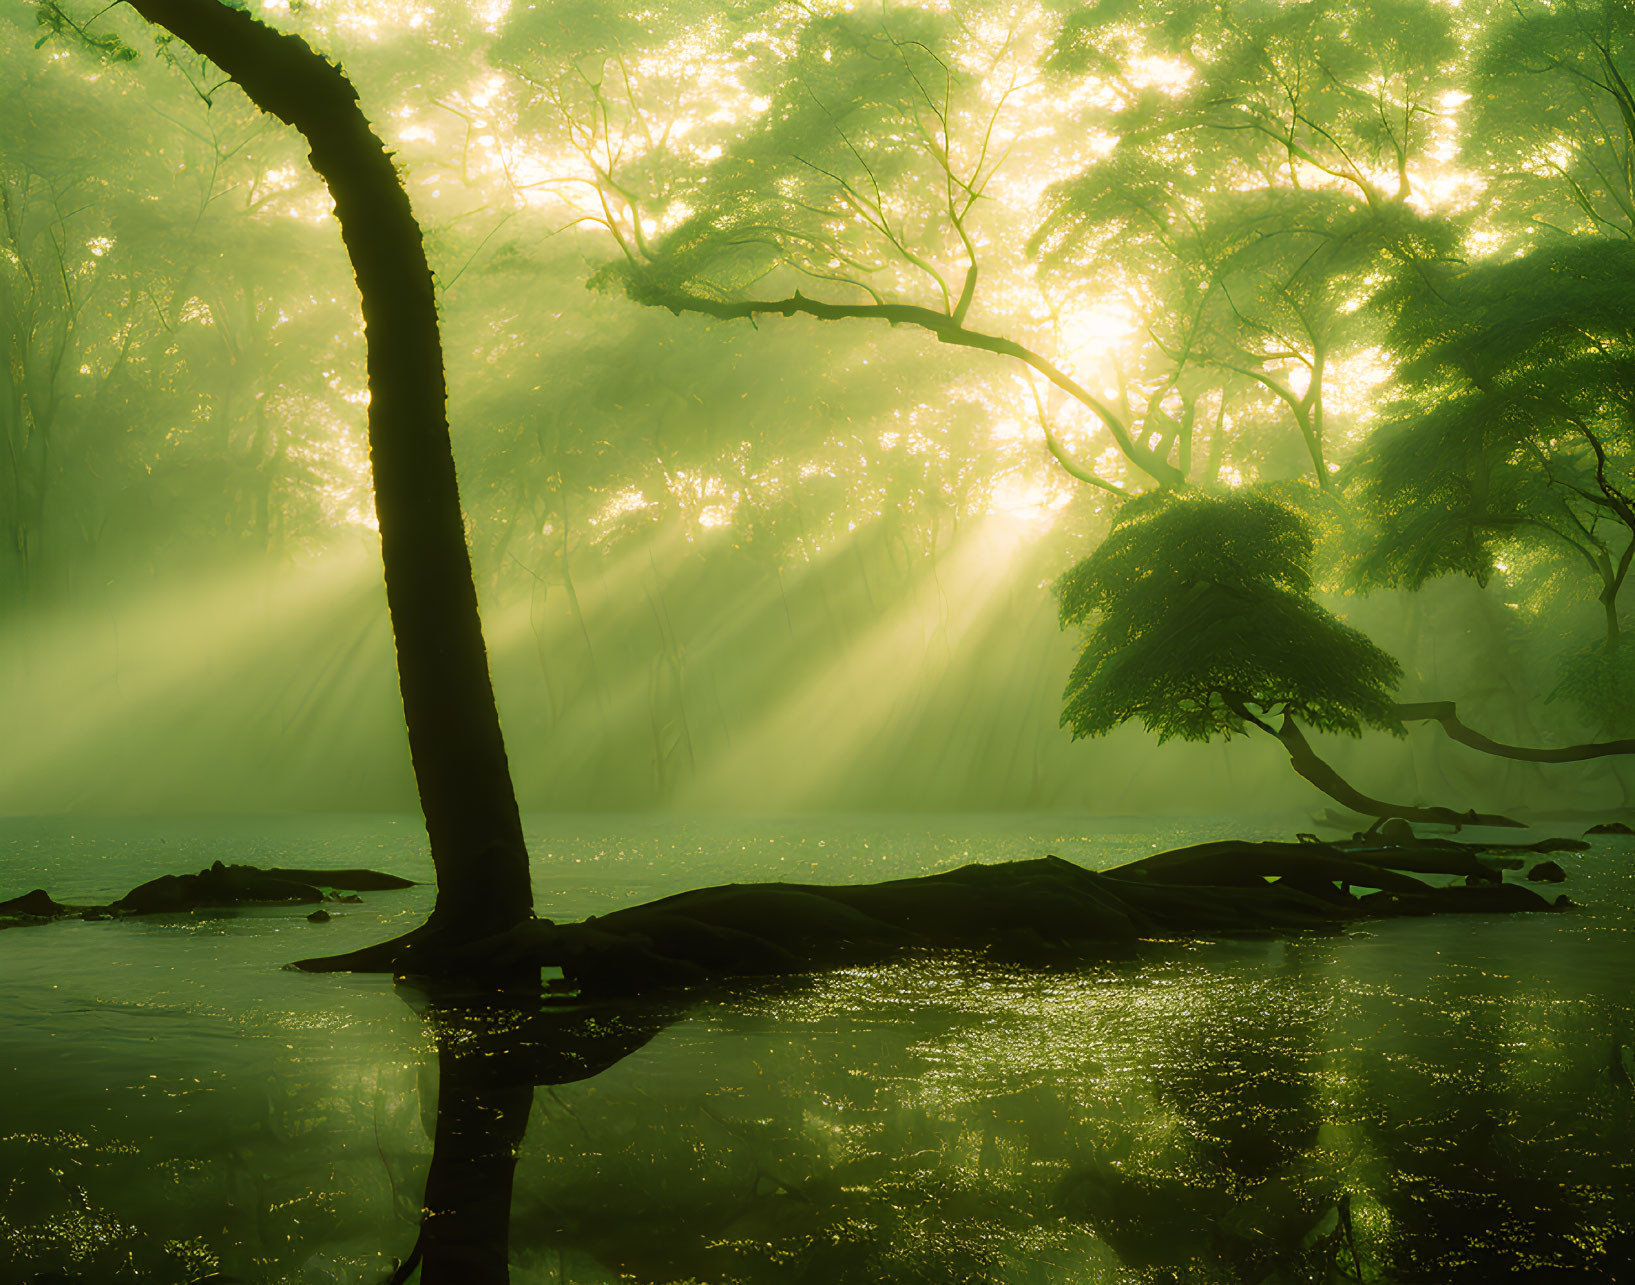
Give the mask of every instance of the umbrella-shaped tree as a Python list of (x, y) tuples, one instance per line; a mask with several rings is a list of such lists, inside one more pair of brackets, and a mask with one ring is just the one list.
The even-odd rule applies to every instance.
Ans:
[(1205, 740), (1242, 734), (1252, 727), (1280, 739), (1298, 773), (1339, 802), (1361, 813), (1429, 822), (1511, 824), (1501, 817), (1385, 803), (1360, 793), (1313, 751), (1300, 725), (1357, 736), (1369, 727), (1402, 734), (1392, 694), (1401, 672), (1397, 662), (1364, 635), (1341, 622), (1315, 600), (1310, 569), (1314, 538), (1307, 522), (1287, 505), (1255, 492), (1173, 494), (1158, 492), (1127, 503), (1104, 543), (1057, 582), (1063, 625), (1087, 625), (1083, 649), (1066, 688), (1062, 721), (1077, 737), (1103, 735), (1134, 718), (1163, 739)]

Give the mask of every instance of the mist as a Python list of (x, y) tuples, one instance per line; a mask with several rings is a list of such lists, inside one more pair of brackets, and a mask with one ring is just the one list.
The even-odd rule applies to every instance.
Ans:
[(1482, 1281), (1535, 1270), (1620, 1281), (1629, 1261), (1631, 802), (1635, 673), (1622, 607), (1635, 549), (1635, 17), (1621, 4), (1265, 3), (599, 4), (139, 1), (14, 6), (0, 15), (0, 951), (11, 1109), (0, 1111), (0, 1268), (25, 1280), (1058, 1282)]
[[(1141, 474), (1097, 422), (1026, 366), (873, 321), (719, 320), (635, 306), (607, 281), (621, 225), (585, 216), (578, 178), (523, 179), (589, 146), (564, 81), (543, 89), (527, 68), (631, 33), (445, 20), (465, 59), (427, 58), (414, 28), (392, 34), (304, 12), (380, 107), (427, 233), (449, 358), (452, 426), (499, 699), (523, 806), (550, 809), (1086, 809), (1103, 812), (1275, 810), (1323, 804), (1250, 737), (1202, 751), (1121, 730), (1110, 743), (1074, 743), (1056, 723), (1077, 640), (1058, 626), (1051, 584), (1096, 544)], [(67, 28), (36, 51), (29, 25), (8, 26), (9, 505), (2, 654), (8, 707), (38, 735), (8, 745), (0, 804), (10, 811), (409, 809), (414, 802), (373, 555), (361, 327), (328, 204), (293, 143), (241, 101), (207, 93), (171, 50), (155, 61), (108, 15), (102, 45)], [(1401, 694), (1451, 700), (1498, 739), (1563, 743), (1597, 732), (1559, 691), (1563, 657), (1594, 646), (1600, 608), (1565, 539), (1513, 546), (1517, 518), (1495, 513), (1477, 584), (1441, 578), (1405, 591), (1349, 573), (1391, 531), (1358, 500), (1381, 421), (1393, 415), (1389, 313), (1333, 297), (1358, 269), (1345, 265), (1309, 292), (1340, 306), (1323, 388), (1325, 470), (1346, 481), (1346, 519), (1323, 533), (1323, 601), (1372, 632), (1407, 669)], [(1301, 429), (1272, 388), (1310, 358), (1259, 353), (1258, 386), (1221, 352), (1165, 371), (1159, 315), (1140, 316), (1139, 272), (1182, 273), (1136, 245), (1099, 286), (1071, 285), (1042, 245), (1006, 243), (999, 229), (1025, 224), (1057, 137), (1096, 113), (1066, 108), (1056, 122), (1008, 125), (1011, 153), (985, 204), (981, 329), (1054, 339), (1138, 429), (1181, 405), (1195, 423), (1186, 453), (1198, 484), (1301, 486)], [(1337, 743), (1327, 750), (1383, 794), (1535, 808), (1622, 805), (1617, 768), (1529, 769), (1461, 760), (1420, 729), (1409, 745)], [(1456, 63), (1435, 70), (1449, 107), (1403, 138), (1422, 149), (1409, 209), (1497, 255), (1507, 212), (1480, 193), (1487, 150), (1453, 131), (1476, 111), (1453, 87), (1493, 73)], [(678, 218), (712, 170), (686, 147), (629, 142), (681, 74), (654, 53), (651, 107), (629, 85), (623, 144), (671, 167), (648, 218)], [(695, 127), (758, 146), (754, 113), (742, 125)], [(910, 169), (899, 180), (906, 219), (926, 181)], [(1087, 486), (1046, 447), (1107, 476)]]

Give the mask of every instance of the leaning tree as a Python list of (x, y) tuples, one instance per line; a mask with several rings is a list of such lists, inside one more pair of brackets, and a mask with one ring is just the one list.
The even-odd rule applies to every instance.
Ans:
[(310, 161), (329, 189), (359, 290), (365, 327), (369, 393), (368, 434), (383, 565), (411, 756), (437, 878), (437, 902), (426, 923), (402, 937), (348, 954), (306, 961), (300, 966), (313, 970), (392, 970), (412, 964), (417, 971), (438, 972), (455, 946), (501, 933), (533, 916), (527, 855), (492, 688), (465, 535), (446, 413), (446, 387), (433, 281), (418, 225), (392, 157), (372, 129), (344, 72), (297, 37), (279, 32), (218, 0), (132, 0), (132, 8), (220, 67), (260, 109), (299, 130), (310, 147)]
[(1312, 528), (1296, 511), (1268, 496), (1235, 490), (1220, 495), (1156, 493), (1126, 503), (1106, 540), (1057, 582), (1063, 626), (1086, 625), (1081, 655), (1066, 688), (1062, 721), (1078, 737), (1103, 735), (1134, 718), (1163, 740), (1229, 738), (1254, 728), (1280, 740), (1296, 772), (1344, 806), (1368, 815), (1449, 824), (1518, 824), (1502, 816), (1383, 802), (1359, 792), (1313, 750), (1301, 726), (1358, 736), (1367, 727), (1403, 733), (1392, 691), (1402, 674), (1396, 661), (1360, 632), (1344, 624), (1315, 601), (1309, 566), (1313, 548)]

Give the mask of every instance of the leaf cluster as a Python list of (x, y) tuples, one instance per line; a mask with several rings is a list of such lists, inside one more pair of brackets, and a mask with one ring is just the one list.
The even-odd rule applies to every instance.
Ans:
[(1635, 399), (1635, 249), (1626, 244), (1557, 243), (1520, 258), (1419, 269), (1398, 280), (1389, 292), (1390, 344), (1401, 356), (1396, 397), (1355, 468), (1363, 497), (1381, 532), (1359, 568), (1365, 582), (1415, 588), (1442, 573), (1464, 574), (1485, 583), (1501, 546), (1518, 539), (1597, 559), (1630, 518), (1626, 501)]
[(1494, 221), (1536, 232), (1628, 236), (1635, 227), (1635, 172), (1628, 163), (1635, 143), (1635, 96), (1629, 81), (1635, 74), (1635, 5), (1628, 0), (1538, 0), (1515, 4), (1510, 18), (1480, 33), (1470, 84), (1470, 154), (1483, 168), (1501, 175), (1490, 191)]
[(1549, 699), (1563, 699), (1571, 703), (1590, 725), (1606, 729), (1617, 728), (1627, 723), (1630, 711), (1635, 710), (1635, 648), (1623, 647), (1608, 648), (1603, 644), (1595, 644), (1569, 654), (1560, 663), (1558, 682)]
[(42, 30), (34, 45), (34, 49), (40, 49), (55, 38), (69, 45), (76, 45), (101, 61), (115, 63), (136, 61), (140, 56), (140, 52), (111, 31), (90, 31), (87, 26), (77, 22), (56, 4), (48, 1), (36, 5), (36, 20)]
[(1062, 721), (1077, 737), (1102, 735), (1133, 717), (1162, 739), (1203, 740), (1245, 732), (1245, 723), (1286, 713), (1319, 729), (1358, 735), (1364, 725), (1400, 732), (1390, 693), (1401, 676), (1398, 663), (1359, 632), (1340, 622), (1312, 598), (1312, 533), (1308, 521), (1278, 501), (1249, 491), (1220, 495), (1151, 493), (1127, 504), (1103, 545), (1056, 583), (1063, 625), (1088, 624), (1084, 645), (1065, 692)]
[(944, 174), (928, 157), (947, 144), (932, 113), (963, 86), (947, 51), (947, 24), (929, 13), (895, 13), (888, 28), (850, 13), (813, 18), (791, 35), (789, 56), (755, 73), (755, 83), (768, 105), (724, 145), (723, 154), (704, 168), (684, 197), (688, 215), (654, 244), (638, 275), (648, 286), (726, 297), (746, 291), (782, 265), (820, 281), (867, 282), (910, 244), (928, 251), (940, 235)]

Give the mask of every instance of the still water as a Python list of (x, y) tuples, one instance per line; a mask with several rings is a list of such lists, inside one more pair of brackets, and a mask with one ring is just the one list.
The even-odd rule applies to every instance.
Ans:
[[(0, 1281), (51, 1271), (99, 1281), (381, 1282), (417, 1242), (430, 1167), (448, 1229), (499, 1245), (509, 1204), (509, 1279), (519, 1282), (972, 1282), (1629, 1280), (1634, 1251), (1635, 840), (1611, 838), (1559, 859), (1581, 909), (1568, 915), (1399, 921), (1292, 939), (1153, 942), (1140, 961), (1045, 973), (932, 957), (650, 1006), (567, 1012), (475, 1011), (380, 979), (285, 972), (289, 959), (365, 944), (420, 921), (432, 890), (370, 894), (311, 925), (307, 907), (56, 925), (0, 932)], [(1298, 820), (1080, 818), (1057, 815), (740, 818), (645, 816), (532, 817), (529, 830), (539, 912), (572, 919), (699, 885), (737, 880), (868, 881), (1051, 852), (1099, 869), (1160, 849), (1226, 836), (1287, 838)], [(42, 885), (63, 901), (105, 901), (150, 877), (224, 862), (378, 869), (429, 878), (418, 822), (402, 816), (142, 820), (0, 819), (0, 898)]]

